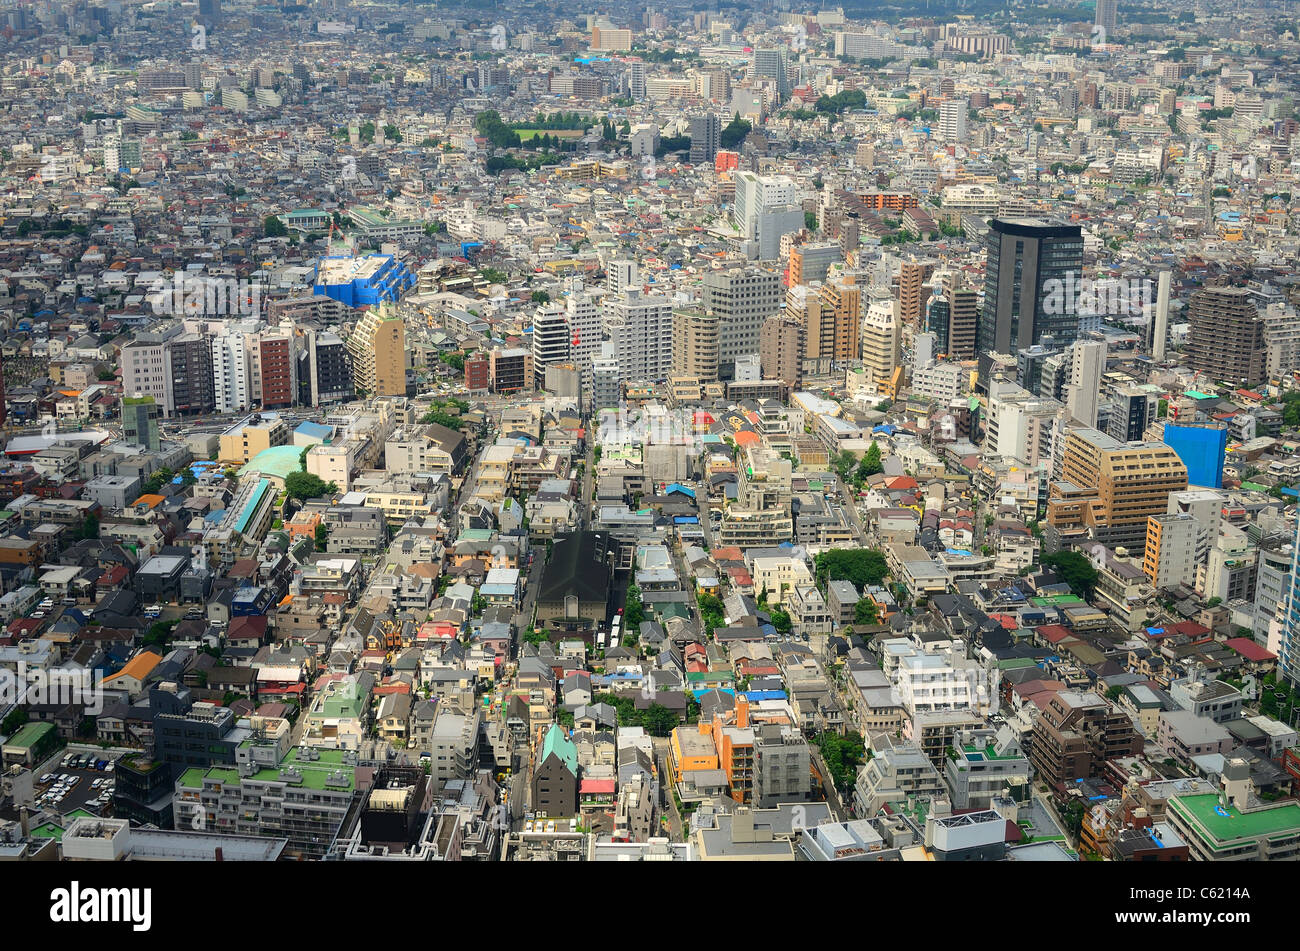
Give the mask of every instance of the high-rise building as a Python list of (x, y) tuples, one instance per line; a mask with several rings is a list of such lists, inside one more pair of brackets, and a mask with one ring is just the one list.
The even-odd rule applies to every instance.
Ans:
[(962, 286), (955, 278), (945, 278), (939, 295), (931, 299), (927, 305), (929, 315), (928, 330), (936, 335), (936, 353), (945, 354), (950, 361), (972, 360), (976, 358), (977, 335), (979, 314), (978, 295), (974, 289)]
[(405, 326), (402, 317), (387, 305), (368, 309), (347, 341), (348, 350), (352, 356), (353, 379), (356, 390), (369, 396), (404, 396), (406, 392), (406, 375)]
[(601, 317), (597, 297), (586, 290), (580, 282), (575, 280), (565, 299), (565, 314), (568, 322), (570, 361), (581, 373), (584, 388), (590, 384), (592, 363), (601, 346)]
[(351, 399), (354, 394), (350, 354), (343, 340), (332, 331), (321, 331), (311, 327), (302, 327), (295, 332), (302, 338), (296, 355), (298, 365), (298, 400), (301, 405), (312, 406)]
[(1118, 0), (1096, 0), (1094, 25), (1102, 28), (1103, 33), (1095, 34), (1099, 42), (1106, 43), (1116, 42), (1116, 33)]
[(804, 371), (816, 375), (829, 374), (834, 358), (834, 318), (823, 308), (819, 289), (804, 285), (796, 285), (789, 288), (786, 294), (783, 315), (785, 319), (800, 326), (803, 330), (803, 351)]
[(941, 103), (939, 113), (939, 135), (945, 142), (957, 144), (965, 142), (967, 134), (967, 123), (969, 104), (967, 99), (948, 99)]
[(1276, 620), (1270, 627), (1269, 647), (1277, 652), (1282, 676), (1293, 685), (1300, 682), (1300, 518), (1296, 518), (1296, 534), (1291, 545), (1292, 555), (1285, 593), (1279, 606)]
[(605, 409), (617, 408), (622, 400), (622, 376), (614, 345), (607, 342), (602, 345), (600, 353), (593, 359), (592, 406), (593, 413)]
[(780, 251), (780, 240), (783, 235), (802, 229), (805, 224), (797, 187), (789, 176), (762, 176), (746, 171), (739, 171), (734, 174), (735, 196), (732, 212), (732, 220), (740, 234), (741, 243), (754, 243), (752, 257), (767, 261), (776, 260)]
[(672, 349), (673, 353), (672, 368), (674, 374), (694, 377), (703, 382), (715, 382), (718, 378), (720, 346), (720, 321), (716, 314), (697, 309), (682, 309), (673, 312)]
[(635, 101), (644, 101), (647, 95), (646, 78), (647, 74), (645, 62), (636, 60), (630, 63), (628, 73), (628, 84), (630, 97)]
[(570, 360), (570, 335), (568, 318), (564, 307), (559, 303), (553, 301), (539, 305), (532, 319), (532, 342), (533, 366), (537, 386), (544, 384), (547, 366), (568, 364)]
[(531, 351), (523, 348), (494, 348), (489, 351), (489, 366), (492, 392), (497, 393), (511, 393), (532, 390), (534, 383), (534, 376)]
[(1267, 350), (1264, 337), (1264, 325), (1247, 287), (1213, 287), (1198, 290), (1191, 296), (1188, 308), (1190, 325), (1186, 353), (1187, 362), (1194, 369), (1210, 377), (1213, 382), (1224, 382), (1234, 387), (1255, 385), (1264, 380), (1267, 360)]
[(595, 26), (592, 30), (591, 48), (597, 51), (620, 52), (631, 51), (633, 38), (633, 31), (629, 29), (614, 28), (609, 26)]
[(1158, 397), (1138, 387), (1122, 387), (1112, 398), (1112, 409), (1108, 420), (1107, 431), (1112, 437), (1125, 442), (1138, 441), (1145, 438), (1144, 434), (1156, 417)]
[(1083, 253), (1082, 227), (1043, 219), (1018, 218), (1002, 219), (992, 219), (988, 238), (984, 304), (979, 323), (979, 351), (1011, 354), (1040, 342), (1041, 338), (1049, 335), (1065, 346), (1078, 339), (1080, 319), (1078, 304)]
[(258, 344), (261, 389), (257, 397), (262, 407), (268, 409), (285, 408), (293, 405), (297, 386), (297, 365), (293, 336), (279, 331), (266, 331), (259, 335)]
[(720, 320), (719, 373), (721, 379), (728, 380), (734, 378), (734, 366), (737, 358), (758, 353), (760, 332), (765, 319), (782, 311), (781, 275), (778, 271), (754, 267), (707, 272), (704, 278), (701, 294), (701, 305), (703, 309), (716, 315)]
[(902, 261), (899, 268), (898, 279), (900, 312), (899, 316), (904, 325), (920, 328), (921, 320), (930, 292), (927, 282), (933, 274), (935, 266), (934, 261)]
[(659, 295), (648, 295), (637, 289), (631, 289), (618, 296), (605, 298), (602, 310), (603, 332), (615, 346), (615, 352), (623, 382), (665, 380), (672, 370), (672, 311), (670, 299)]
[(134, 339), (123, 346), (121, 352), (123, 394), (131, 397), (148, 396), (153, 397), (165, 417), (173, 414), (170, 361), (168, 357), (167, 334), (139, 333)]
[(755, 77), (773, 80), (777, 88), (778, 101), (782, 102), (789, 96), (791, 89), (787, 51), (783, 46), (778, 48), (754, 49), (753, 73)]
[(639, 286), (639, 270), (635, 261), (626, 259), (617, 259), (610, 262), (607, 268), (607, 288), (613, 294), (617, 295), (627, 289)]
[(1077, 341), (1071, 349), (1069, 382), (1065, 388), (1066, 405), (1075, 420), (1086, 427), (1094, 427), (1097, 422), (1099, 393), (1102, 377), (1106, 368), (1106, 345), (1104, 341)]
[(691, 143), (689, 160), (692, 165), (698, 165), (714, 161), (718, 151), (721, 126), (719, 116), (711, 112), (701, 116), (691, 117), (689, 131)]
[(206, 337), (197, 333), (185, 333), (171, 339), (166, 346), (166, 356), (170, 374), (172, 407), (174, 412), (179, 415), (212, 413), (215, 408), (212, 353)]
[(774, 315), (763, 321), (760, 337), (760, 362), (763, 380), (782, 380), (795, 389), (802, 387), (803, 367), (806, 351), (806, 329), (801, 321), (782, 315)]
[(887, 382), (899, 363), (901, 355), (901, 327), (896, 303), (882, 294), (870, 301), (861, 325), (861, 356), (867, 384), (873, 386)]
[(1167, 513), (1148, 517), (1143, 570), (1155, 588), (1160, 589), (1193, 584), (1196, 576), (1198, 525), (1195, 519), (1188, 515)]
[(842, 261), (842, 253), (838, 244), (833, 242), (819, 242), (799, 245), (791, 249), (789, 261), (789, 281), (790, 285), (809, 284), (825, 280), (832, 265)]
[(1187, 489), (1187, 469), (1175, 452), (1162, 442), (1122, 443), (1106, 434), (1090, 428), (1068, 429), (1062, 445), (1061, 479), (1050, 484), (1047, 522), (1064, 537), (1085, 535), (1110, 546), (1141, 547), (1145, 542), (1148, 516), (1167, 513), (1169, 494)]
[(124, 441), (129, 444), (156, 451), (161, 448), (158, 419), (162, 416), (162, 408), (152, 396), (123, 396), (121, 413)]
[(214, 396), (217, 412), (235, 412), (247, 409), (252, 405), (249, 389), (249, 365), (244, 332), (239, 328), (230, 328), (211, 337)]
[[(855, 361), (860, 358), (861, 336), (864, 311), (861, 286), (857, 285), (855, 276), (847, 275), (828, 281), (822, 285), (820, 294), (823, 310), (829, 314), (832, 328), (831, 351), (830, 355), (835, 362), (846, 364)], [(892, 309), (892, 301), (886, 301), (887, 305)]]

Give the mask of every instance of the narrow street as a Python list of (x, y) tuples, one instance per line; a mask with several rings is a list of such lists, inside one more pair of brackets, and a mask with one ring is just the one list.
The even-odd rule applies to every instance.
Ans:
[(661, 804), (661, 810), (668, 823), (669, 841), (683, 841), (684, 837), (682, 817), (677, 809), (672, 789), (673, 784), (668, 761), (668, 741), (665, 737), (652, 739), (655, 755), (655, 762), (659, 777)]
[(810, 756), (814, 765), (818, 772), (823, 778), (822, 792), (826, 802), (831, 809), (835, 820), (840, 822), (847, 821), (850, 817), (839, 793), (835, 786), (830, 772), (817, 746), (810, 741), (809, 746)]
[(855, 533), (860, 544), (867, 545), (866, 532), (859, 515), (853, 491), (849, 485), (842, 480), (836, 479), (839, 486), (840, 496)]

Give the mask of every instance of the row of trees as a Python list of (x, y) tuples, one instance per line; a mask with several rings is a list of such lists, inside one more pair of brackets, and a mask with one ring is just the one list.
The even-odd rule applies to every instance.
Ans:
[(678, 715), (668, 708), (658, 703), (652, 703), (644, 710), (638, 710), (633, 697), (621, 694), (604, 693), (593, 695), (593, 703), (606, 703), (617, 710), (619, 726), (628, 727), (641, 726), (651, 735), (657, 737), (667, 737), (679, 722)]
[(833, 95), (821, 95), (815, 105), (815, 111), (825, 113), (840, 114), (849, 109), (861, 109), (865, 108), (867, 101), (864, 91), (853, 89), (840, 92)]
[(853, 453), (845, 450), (835, 457), (834, 468), (841, 481), (852, 484), (860, 488), (870, 476), (883, 472), (882, 454), (878, 445), (874, 440), (868, 450), (859, 461)]

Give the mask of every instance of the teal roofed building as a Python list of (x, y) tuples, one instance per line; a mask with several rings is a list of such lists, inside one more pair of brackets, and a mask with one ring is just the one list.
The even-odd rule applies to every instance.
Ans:
[(274, 480), (279, 488), (283, 488), (285, 480), (290, 474), (301, 470), (301, 458), (304, 447), (288, 445), (274, 446), (257, 453), (252, 459), (238, 471), (241, 479), (245, 476), (256, 473), (267, 479)]
[(574, 816), (577, 811), (579, 768), (576, 748), (566, 730), (557, 724), (552, 724), (547, 731), (534, 762), (532, 782), (532, 802), (534, 810), (538, 815), (555, 818)]

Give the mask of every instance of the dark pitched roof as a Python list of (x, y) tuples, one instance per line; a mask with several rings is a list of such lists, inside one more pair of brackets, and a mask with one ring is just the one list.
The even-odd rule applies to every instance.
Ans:
[(554, 543), (550, 559), (545, 568), (541, 582), (538, 599), (539, 603), (551, 603), (562, 601), (569, 595), (576, 595), (581, 601), (603, 602), (608, 600), (610, 584), (610, 568), (606, 556), (611, 544), (611, 538), (605, 533), (585, 531), (563, 537)]

